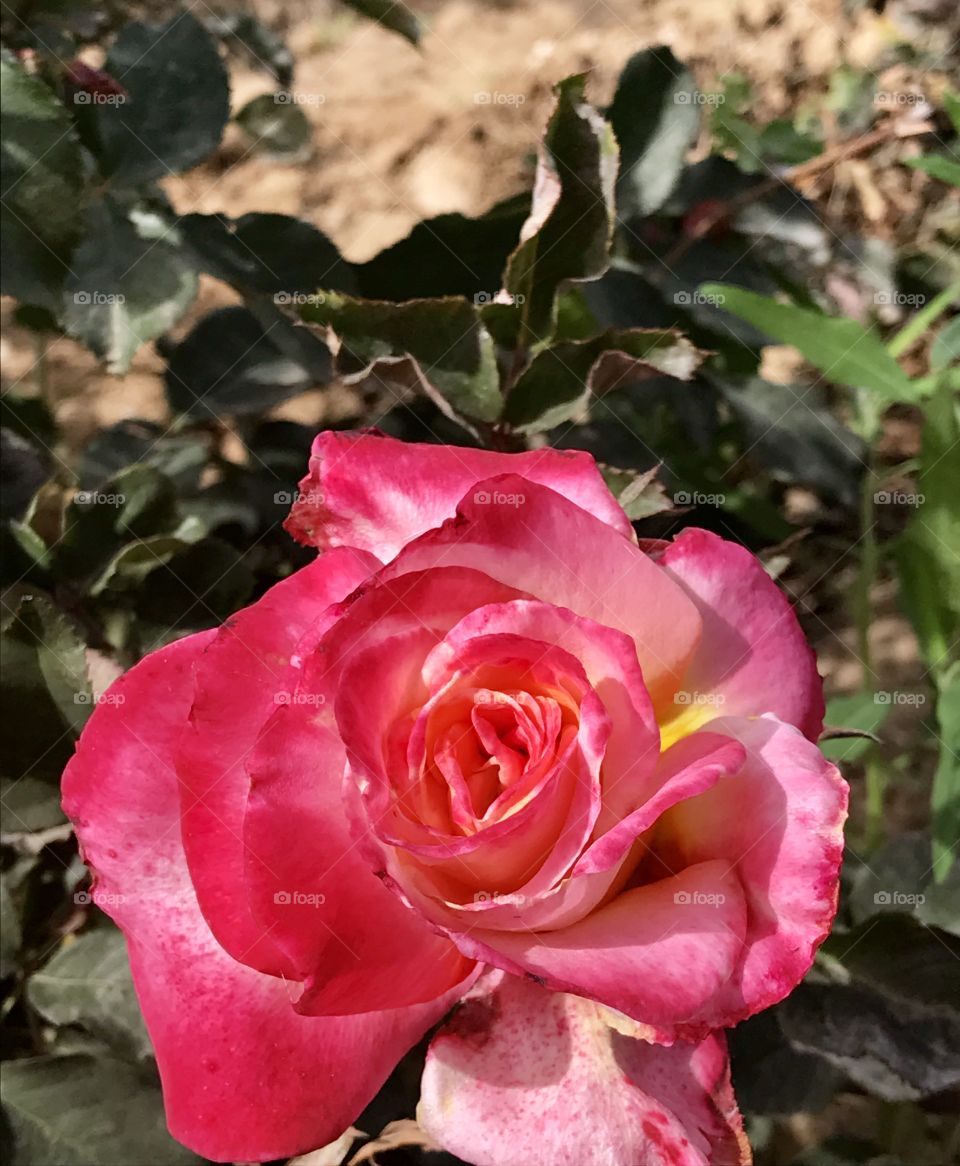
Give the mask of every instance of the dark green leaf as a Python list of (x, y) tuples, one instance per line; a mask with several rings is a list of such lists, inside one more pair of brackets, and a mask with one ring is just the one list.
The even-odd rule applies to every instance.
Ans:
[[(240, 554), (230, 545), (218, 538), (207, 538), (173, 555), (166, 564), (148, 577), (138, 596), (138, 606), (142, 620), (150, 622), (152, 628), (159, 628), (167, 640), (172, 631), (190, 630), (218, 625), (247, 602), (253, 590), (254, 576)], [(283, 512), (278, 506), (277, 521)]]
[(617, 169), (618, 146), (608, 123), (584, 99), (584, 76), (571, 76), (556, 88), (557, 102), (540, 149), (531, 214), (521, 233), (521, 242), (510, 257), (504, 279), (505, 288), (521, 308), (524, 348), (550, 337), (555, 326), (557, 293), (567, 280), (592, 280), (602, 275), (607, 266), (614, 219), (614, 187)]
[(400, 35), (414, 45), (419, 45), (421, 34), (420, 24), (413, 12), (400, 0), (342, 0), (346, 5), (371, 20)]
[(917, 488), (918, 498), (922, 500), (897, 543), (896, 556), (902, 600), (916, 631), (924, 659), (936, 673), (946, 667), (960, 627), (960, 560), (956, 551), (960, 544), (960, 498), (957, 491), (958, 445), (960, 438), (960, 418), (954, 393), (945, 384), (927, 403)]
[(103, 926), (89, 931), (65, 943), (44, 966), (33, 974), (28, 982), (28, 998), (31, 1005), (49, 1022), (55, 1025), (79, 1025), (111, 1044), (120, 1054), (137, 1059), (144, 1059), (151, 1055), (151, 1043), (145, 1027), (131, 978), (126, 943), (121, 933), (113, 927)]
[(17, 957), (22, 940), (20, 919), (12, 898), (5, 873), (0, 870), (0, 979), (5, 979), (15, 971), (17, 964)]
[(182, 492), (198, 488), (202, 471), (210, 457), (209, 442), (201, 435), (172, 435), (167, 432), (168, 426), (132, 418), (97, 432), (84, 448), (78, 472), (81, 488), (89, 493), (134, 463), (148, 464), (158, 470)]
[(944, 155), (927, 155), (917, 158), (906, 159), (904, 163), (914, 169), (920, 170), (948, 185), (960, 187), (960, 164)]
[(229, 47), (243, 50), (252, 63), (264, 68), (285, 90), (293, 83), (294, 61), (292, 55), (281, 37), (271, 28), (261, 22), (248, 12), (224, 12), (209, 15), (205, 22), (211, 32), (225, 41)]
[(132, 21), (123, 27), (107, 56), (106, 69), (126, 90), (125, 100), (96, 106), (97, 133), (101, 145), (100, 162), (102, 173), (118, 185), (139, 186), (187, 169), (206, 159), (218, 146), (229, 115), (229, 86), (227, 74), (213, 37), (188, 10), (176, 12), (166, 23), (154, 25)]
[(960, 1082), (960, 1022), (926, 1013), (912, 1004), (892, 1000), (861, 985), (831, 985), (807, 983), (799, 986), (781, 1008), (781, 1025), (793, 1045), (800, 1050), (816, 1053), (847, 1073), (853, 1081), (876, 1096), (889, 1101), (913, 1100), (948, 1089)]
[(37, 662), (51, 697), (58, 708), (65, 722), (77, 736), (90, 714), (92, 703), (92, 690), (88, 677), (84, 642), (73, 625), (50, 601), (40, 596), (26, 596), (18, 609), (18, 616), (22, 625), (34, 638)]
[(278, 311), (270, 321), (262, 323), (250, 310), (238, 306), (216, 310), (202, 319), (171, 355), (165, 378), (168, 398), (173, 410), (195, 417), (256, 414), (331, 378), (330, 355), (324, 343), (305, 329), (293, 327)]
[(4, 52), (0, 56), (0, 194), (2, 198), (2, 292), (56, 311), (59, 306), (59, 292), (70, 251), (80, 232), (85, 179), (81, 149), (68, 112), (40, 78), (27, 74), (20, 64)]
[(301, 310), (305, 320), (330, 327), (343, 343), (337, 361), (343, 375), (351, 381), (361, 381), (374, 374), (389, 383), (424, 392), (449, 413), (490, 421), (498, 417), (501, 405), (498, 371), (492, 338), (482, 323), (476, 307), (461, 298), (410, 301), (399, 304), (354, 299), (334, 293)]
[(864, 467), (865, 446), (861, 439), (836, 420), (818, 390), (801, 384), (774, 384), (757, 377), (739, 377), (718, 375), (711, 378), (737, 415), (745, 431), (745, 447), (776, 480), (808, 486), (829, 502), (838, 502), (850, 508), (855, 506), (859, 495), (858, 482)]
[(490, 302), (502, 284), (503, 271), (511, 252), (515, 247), (530, 208), (529, 195), (511, 197), (476, 219), (457, 214), (441, 215), (417, 224), (408, 236), (355, 269), (361, 294), (367, 298), (394, 301), (460, 295), (481, 304)]
[(6, 1062), (2, 1079), (2, 1099), (14, 1134), (16, 1166), (133, 1166), (193, 1166), (202, 1160), (172, 1139), (166, 1129), (159, 1084), (132, 1071), (128, 1062), (106, 1057), (77, 1055)]
[(615, 96), (607, 114), (620, 149), (621, 161), (617, 187), (617, 207), (621, 217), (649, 215), (660, 209), (670, 195), (682, 170), (687, 152), (697, 137), (700, 118), (695, 79), (666, 46), (638, 51), (627, 63), (619, 79)]
[(187, 515), (176, 529), (169, 533), (150, 536), (124, 546), (106, 565), (98, 577), (91, 582), (88, 593), (93, 596), (139, 588), (148, 575), (171, 560), (176, 554), (204, 536), (205, 529), (201, 519)]
[(960, 662), (956, 662), (940, 679), (937, 703), (937, 713), (939, 756), (931, 794), (931, 822), (935, 876), (938, 882), (942, 882), (956, 865), (956, 850), (960, 832)]
[(176, 323), (193, 301), (197, 287), (196, 275), (173, 240), (165, 223), (153, 213), (138, 207), (129, 211), (108, 196), (92, 203), (86, 217), (86, 236), (74, 253), (65, 286), (63, 322), (67, 331), (90, 347), (112, 373), (124, 374), (140, 344), (156, 338)]
[(700, 290), (703, 295), (715, 298), (722, 310), (742, 318), (779, 343), (793, 345), (830, 381), (854, 387), (871, 389), (885, 403), (915, 400), (917, 394), (910, 380), (891, 356), (877, 336), (853, 319), (829, 317), (819, 312), (777, 302), (737, 287), (721, 284), (704, 284)]
[[(831, 729), (849, 729), (879, 736), (886, 719), (891, 710), (891, 705), (878, 702), (874, 693), (859, 693), (832, 698), (828, 703), (825, 718), (825, 726)], [(831, 761), (859, 762), (872, 745), (870, 738), (838, 738), (820, 741), (820, 749)]]
[(800, 1112), (815, 1113), (824, 1109), (832, 1099), (842, 1078), (834, 1068), (819, 1057), (799, 1052), (788, 1043), (779, 1023), (780, 1005), (757, 1014), (728, 1032), (733, 1083), (740, 1108), (746, 1113), (784, 1115)]
[(280, 306), (294, 304), (298, 297), (329, 289), (352, 292), (355, 282), (352, 269), (325, 235), (310, 224), (286, 215), (252, 212), (234, 221), (220, 215), (186, 215), (178, 223), (184, 239), (195, 252), (204, 271), (234, 286), (245, 295), (260, 293), (274, 296)]
[(676, 331), (634, 329), (619, 331), (612, 330), (590, 340), (565, 342), (540, 351), (512, 388), (504, 412), (504, 419), (520, 431), (534, 432), (550, 429), (581, 414), (592, 397), (599, 397), (613, 390), (661, 374), (689, 381), (704, 355)]
[(301, 160), (309, 156), (312, 133), (311, 125), (301, 107), (292, 100), (288, 92), (262, 94), (252, 99), (235, 116), (235, 120), (250, 137), (256, 152), (289, 161)]
[(941, 371), (960, 362), (960, 316), (956, 316), (942, 327), (935, 337), (931, 347), (930, 358), (931, 367), (935, 371)]

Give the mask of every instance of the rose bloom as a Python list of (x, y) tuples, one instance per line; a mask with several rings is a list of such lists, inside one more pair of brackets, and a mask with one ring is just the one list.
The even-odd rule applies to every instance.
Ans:
[(782, 999), (805, 974), (835, 912), (846, 786), (816, 747), (824, 707), (814, 659), (787, 601), (751, 553), (704, 530), (687, 529), (671, 542), (640, 544), (589, 454), (549, 450), (512, 454), (404, 443), (369, 433), (322, 433), (286, 525), (321, 554), (218, 629), (198, 633), (151, 654), (122, 678), (92, 716), (64, 778), (64, 798), (101, 900), (126, 934), (137, 991), (155, 1047), (171, 1133), (208, 1159), (242, 1161), (282, 1158), (331, 1142), (359, 1115), (404, 1053), (442, 1020), (427, 1053), (418, 1121), (442, 1147), (478, 1166), (696, 1166), (750, 1161), (730, 1083), (723, 1029)]

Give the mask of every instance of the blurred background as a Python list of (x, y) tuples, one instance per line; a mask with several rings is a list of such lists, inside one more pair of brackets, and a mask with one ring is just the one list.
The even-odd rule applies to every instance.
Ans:
[[(960, 286), (959, 16), (955, 0), (602, 0), (456, 0), (91, 4), (81, 0), (8, 0), (1, 10), (3, 88), (2, 513), (4, 667), (2, 885), (4, 1142), (19, 1166), (197, 1162), (165, 1134), (156, 1077), (118, 933), (90, 901), (88, 876), (59, 807), (58, 779), (84, 721), (112, 679), (152, 647), (222, 620), (309, 558), (281, 529), (317, 429), (374, 426), (408, 440), (589, 449), (646, 538), (703, 525), (752, 548), (789, 595), (817, 652), (828, 698), (826, 748), (853, 786), (841, 915), (808, 980), (788, 1001), (733, 1031), (734, 1080), (762, 1166), (935, 1165), (960, 1160), (960, 877), (953, 861), (960, 813), (960, 451), (957, 420)], [(563, 78), (587, 72), (586, 98), (610, 120), (622, 152), (617, 190), (591, 194), (615, 219), (590, 282), (558, 282), (552, 344), (572, 378), (501, 417), (449, 397), (454, 369), (430, 351), (434, 308), (391, 329), (363, 305), (458, 295), (495, 340), (502, 384), (512, 387), (530, 353), (516, 299), (495, 301), (529, 206), (537, 156)], [(446, 1163), (413, 1125), (421, 1050), (407, 1058), (348, 1138), (307, 1162)], [(649, 362), (601, 389), (590, 343), (622, 351), (635, 328), (679, 329), (701, 352), (690, 373)], [(377, 361), (411, 352), (437, 391), (425, 395)]]

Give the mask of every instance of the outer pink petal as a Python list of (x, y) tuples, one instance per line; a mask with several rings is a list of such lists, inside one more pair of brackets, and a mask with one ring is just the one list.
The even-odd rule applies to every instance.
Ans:
[(450, 941), (436, 932), (383, 885), (351, 838), (343, 807), (344, 750), (332, 721), (332, 709), (297, 698), (319, 695), (298, 689), (291, 704), (278, 709), (257, 744), (249, 762), (252, 782), (244, 829), (251, 868), (249, 882), (257, 916), (292, 959), (306, 988), (296, 1007), (306, 1013), (332, 1015), (361, 1012), (433, 1000), (461, 982), (473, 966)]
[[(410, 544), (381, 574), (381, 580), (438, 566), (471, 568), (518, 590), (627, 634), (634, 641), (645, 684), (655, 705), (672, 697), (700, 636), (700, 617), (694, 604), (672, 578), (633, 544), (554, 491), (510, 474), (481, 483), (461, 501), (456, 517)], [(477, 498), (513, 498), (516, 504), (477, 502)]]
[(370, 551), (385, 562), (393, 558), (408, 542), (453, 516), (460, 500), (478, 481), (508, 472), (553, 489), (632, 540), (634, 536), (630, 522), (607, 488), (590, 454), (548, 448), (524, 453), (506, 454), (455, 446), (406, 443), (372, 432), (325, 432), (319, 434), (314, 442), (308, 475), (300, 483), (300, 494), (286, 522), (287, 529), (299, 541), (320, 547), (348, 545)]
[(177, 769), (180, 777), (184, 847), (201, 907), (218, 940), (239, 960), (273, 974), (297, 975), (266, 927), (252, 914), (245, 888), (243, 825), (249, 787), (247, 761), (257, 736), (287, 690), (286, 675), (292, 650), (306, 630), (317, 624), (326, 609), (357, 587), (377, 563), (364, 552), (343, 549), (323, 556), (269, 590), (260, 601), (236, 614), (216, 633), (197, 661), (195, 699), (177, 749)]
[(699, 1044), (652, 1045), (617, 1030), (626, 1027), (597, 1005), (574, 996), (548, 992), (516, 977), (495, 973), (481, 980), (432, 1042), (427, 1057), (418, 1116), (421, 1126), (447, 1150), (478, 1166), (742, 1166), (751, 1160), (730, 1084), (725, 1044), (721, 1035), (711, 1036)]
[(814, 742), (822, 729), (824, 707), (822, 689), (815, 658), (787, 598), (751, 552), (710, 532), (689, 527), (665, 548), (658, 562), (683, 586), (699, 608), (703, 621), (703, 636), (680, 686), (692, 694), (721, 695), (724, 703), (716, 711), (734, 716), (754, 716), (769, 712), (798, 728)]
[(189, 712), (194, 662), (215, 633), (201, 633), (156, 652), (119, 680), (110, 691), (123, 702), (100, 704), (89, 722), (63, 778), (64, 808), (75, 823), (85, 858), (96, 874), (96, 897), (126, 933), (134, 980), (157, 1056), (171, 1133), (203, 1156), (221, 1161), (244, 1162), (284, 1158), (330, 1142), (349, 1124), (378, 1089), (398, 1059), (448, 1008), (450, 999), (411, 1009), (331, 1020), (296, 1015), (284, 984), (238, 963), (217, 944), (198, 907), (181, 847), (177, 782), (171, 759), (172, 743)]
[[(839, 867), (842, 855), (847, 788), (838, 771), (798, 730), (767, 716), (756, 720), (723, 718), (710, 722), (709, 730), (741, 741), (748, 754), (738, 773), (723, 778), (711, 789), (676, 806), (663, 817), (652, 845), (670, 870), (705, 861), (724, 860), (743, 885), (748, 911), (745, 948), (734, 978), (697, 1018), (692, 1031), (734, 1023), (782, 999), (808, 971), (818, 946), (828, 933), (836, 910)], [(663, 867), (650, 867), (653, 878)]]
[(735, 972), (742, 950), (746, 924), (746, 907), (740, 883), (729, 864), (721, 860), (692, 865), (676, 876), (626, 891), (576, 924), (557, 930), (536, 932), (500, 931), (477, 928), (453, 937), (464, 952), (518, 975), (530, 975), (551, 989), (585, 996), (619, 1011), (649, 1027), (664, 1041), (672, 1040), (679, 1027), (701, 1014)]

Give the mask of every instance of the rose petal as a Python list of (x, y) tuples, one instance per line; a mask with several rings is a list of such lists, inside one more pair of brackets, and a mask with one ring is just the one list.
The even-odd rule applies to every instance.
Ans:
[(471, 448), (403, 442), (371, 431), (350, 432), (326, 431), (315, 438), (308, 473), (300, 485), (300, 492), (285, 526), (298, 541), (319, 547), (350, 546), (368, 550), (387, 563), (410, 541), (453, 516), (460, 500), (478, 481), (509, 472), (551, 488), (629, 539), (634, 538), (631, 524), (603, 481), (592, 456), (584, 452), (544, 449), (522, 453), (504, 454)]
[[(701, 529), (687, 528), (662, 553), (659, 562), (696, 603), (703, 620), (703, 633), (680, 686), (691, 705), (678, 707), (679, 717), (687, 732), (716, 715), (754, 716), (769, 712), (785, 722), (797, 726), (811, 740), (816, 741), (822, 728), (824, 708), (822, 690), (815, 657), (786, 597), (755, 556), (742, 547)], [(673, 737), (670, 726), (664, 726), (665, 736)]]
[(650, 865), (652, 876), (698, 862), (724, 860), (743, 886), (747, 904), (746, 945), (734, 977), (696, 1018), (692, 1031), (731, 1025), (782, 999), (808, 971), (818, 947), (829, 931), (836, 909), (848, 788), (836, 769), (798, 730), (766, 716), (753, 721), (729, 717), (710, 721), (709, 730), (739, 740), (747, 751), (744, 764), (736, 774), (726, 776), (706, 792), (677, 805), (664, 816), (651, 844), (665, 865)]
[(297, 700), (298, 691), (291, 704), (278, 709), (257, 742), (249, 762), (252, 783), (243, 831), (248, 853), (247, 879), (256, 915), (293, 962), (306, 988), (296, 1007), (307, 1014), (340, 1015), (425, 1002), (448, 992), (468, 975), (472, 966), (450, 941), (437, 933), (374, 876), (366, 857), (354, 844), (344, 811), (342, 788), (346, 757), (327, 706)]
[(97, 706), (63, 778), (64, 809), (75, 823), (83, 854), (96, 875), (95, 897), (126, 933), (134, 981), (158, 1060), (170, 1132), (202, 1156), (220, 1161), (245, 1162), (285, 1158), (329, 1142), (354, 1120), (407, 1049), (442, 1016), (452, 1000), (396, 1011), (333, 1019), (302, 1017), (292, 1010), (287, 985), (238, 963), (218, 945), (198, 908), (181, 845), (177, 780), (171, 760), (172, 744), (189, 712), (194, 664), (215, 633), (199, 633), (150, 655), (110, 689), (117, 701)]
[(553, 990), (570, 992), (593, 999), (653, 1028), (658, 1039), (671, 1040), (680, 1026), (699, 1016), (735, 971), (742, 951), (746, 924), (746, 907), (740, 883), (730, 864), (721, 860), (692, 865), (676, 876), (624, 891), (612, 901), (569, 927), (539, 932), (500, 931), (478, 928), (452, 937), (464, 952), (517, 975), (529, 975)]
[[(456, 517), (410, 544), (380, 575), (381, 580), (440, 566), (469, 567), (509, 586), (632, 637), (646, 687), (655, 706), (670, 699), (700, 636), (700, 617), (694, 604), (668, 574), (631, 543), (556, 492), (511, 474), (482, 482), (460, 502)], [(476, 501), (480, 497), (513, 499), (513, 503)]]
[(306, 630), (317, 624), (325, 611), (364, 581), (377, 562), (364, 552), (345, 549), (328, 554), (271, 588), (261, 600), (237, 613), (218, 630), (197, 661), (195, 672), (196, 696), (177, 746), (176, 763), (181, 785), (183, 843), (200, 906), (219, 942), (238, 959), (271, 974), (297, 975), (268, 930), (251, 912), (244, 880), (243, 822), (249, 787), (247, 760), (258, 734), (287, 692), (286, 676), (291, 653)]
[(549, 992), (513, 976), (495, 973), (481, 980), (429, 1045), (417, 1118), (423, 1128), (448, 1151), (478, 1166), (742, 1166), (751, 1158), (730, 1085), (725, 1043), (719, 1033), (698, 1044), (652, 1045), (616, 1030), (609, 1012), (594, 1003), (570, 995)]

